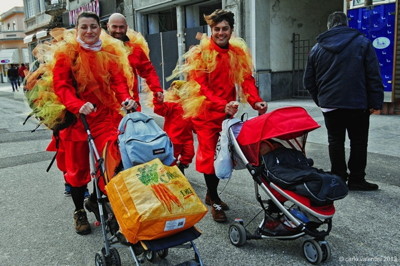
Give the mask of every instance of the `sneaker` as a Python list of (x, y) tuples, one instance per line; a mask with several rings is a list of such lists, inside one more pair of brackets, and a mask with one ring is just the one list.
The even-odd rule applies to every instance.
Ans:
[(213, 203), (211, 207), (211, 211), (214, 221), (222, 223), (227, 221), (227, 218), (223, 209), (221, 205), (216, 203)]
[(356, 191), (369, 191), (378, 190), (379, 186), (376, 184), (370, 183), (365, 180), (361, 180), (363, 181), (354, 182), (350, 181), (348, 182), (348, 186), (349, 190)]
[(100, 216), (98, 205), (98, 203), (96, 202), (94, 202), (89, 198), (85, 200), (84, 207), (85, 207), (87, 211), (92, 212), (95, 216), (97, 221), (101, 221)]
[(89, 222), (88, 222), (86, 213), (84, 209), (80, 209), (80, 210), (74, 212), (75, 229), (77, 234), (84, 235), (91, 233), (91, 228)]
[(65, 187), (64, 196), (69, 197), (71, 196), (71, 186), (69, 184), (65, 183)]
[[(219, 199), (219, 200), (218, 204), (221, 205), (222, 209), (223, 210), (225, 211), (230, 209), (228, 205), (226, 203)], [(212, 205), (212, 202), (208, 192), (207, 193), (205, 199), (205, 203), (210, 206)]]

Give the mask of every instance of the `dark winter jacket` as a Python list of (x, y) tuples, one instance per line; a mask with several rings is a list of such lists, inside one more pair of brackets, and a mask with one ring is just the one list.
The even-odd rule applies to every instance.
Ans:
[(310, 52), (304, 76), (304, 86), (310, 93), (313, 99), (318, 106), (325, 108), (356, 109), (368, 109), (372, 108), (378, 110), (382, 109), (383, 101), (383, 86), (380, 73), (379, 64), (375, 51), (369, 39), (365, 37), (357, 30), (344, 26), (337, 26), (321, 34), (317, 38), (317, 43)]

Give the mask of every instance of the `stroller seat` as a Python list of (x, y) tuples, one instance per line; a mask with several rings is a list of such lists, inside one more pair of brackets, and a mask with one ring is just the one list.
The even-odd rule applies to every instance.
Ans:
[(310, 199), (304, 196), (295, 193), (295, 192), (288, 190), (280, 188), (279, 186), (273, 183), (270, 183), (270, 187), (277, 192), (285, 198), (285, 199), (297, 202), (297, 206), (298, 205), (314, 216), (318, 217), (318, 218), (323, 220), (326, 219), (333, 217), (335, 210), (334, 204), (332, 204), (321, 206), (316, 206), (312, 205)]

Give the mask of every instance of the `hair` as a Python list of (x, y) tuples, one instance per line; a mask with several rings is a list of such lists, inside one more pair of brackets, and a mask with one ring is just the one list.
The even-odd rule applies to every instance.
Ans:
[(88, 11), (84, 11), (80, 13), (77, 18), (76, 27), (79, 25), (79, 19), (83, 17), (86, 18), (92, 18), (96, 20), (99, 26), (100, 26), (100, 21), (99, 17), (96, 13)]
[(123, 19), (126, 25), (127, 23), (126, 18), (123, 14), (119, 13), (114, 13), (111, 15), (110, 16), (108, 20), (109, 21), (115, 18)]
[(338, 11), (331, 13), (328, 17), (327, 26), (328, 30), (334, 27), (339, 26), (348, 26), (348, 19), (345, 13), (344, 13), (340, 11)]
[(209, 15), (204, 15), (204, 18), (207, 24), (211, 27), (212, 27), (221, 22), (225, 20), (225, 22), (226, 20), (232, 29), (233, 29), (234, 25), (234, 14), (231, 12), (226, 10), (218, 9)]

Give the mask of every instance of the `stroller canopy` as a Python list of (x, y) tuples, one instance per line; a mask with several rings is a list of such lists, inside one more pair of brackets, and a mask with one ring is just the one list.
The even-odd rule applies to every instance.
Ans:
[(307, 112), (303, 107), (284, 107), (248, 120), (244, 122), (240, 132), (237, 138), (237, 140), (246, 156), (247, 157), (253, 157), (247, 159), (254, 164), (258, 164), (258, 154), (261, 141), (273, 138), (277, 138), (283, 140), (290, 140), (302, 136), (311, 131), (320, 127), (320, 126)]

